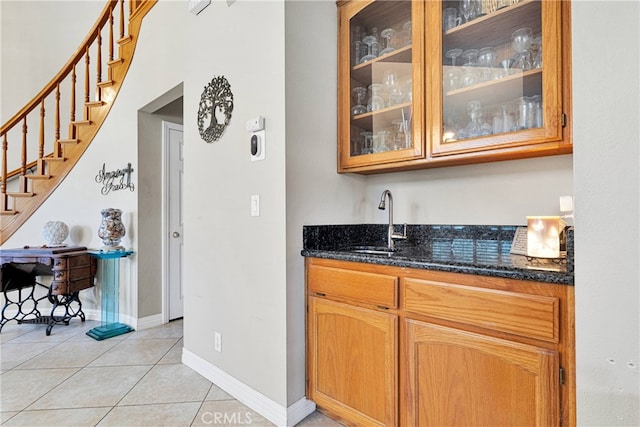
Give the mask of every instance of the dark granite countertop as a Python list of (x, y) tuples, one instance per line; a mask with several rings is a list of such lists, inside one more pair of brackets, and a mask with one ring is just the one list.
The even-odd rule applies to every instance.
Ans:
[[(573, 260), (573, 228), (566, 228), (567, 255), (565, 260), (532, 259), (522, 255), (510, 254), (512, 242), (517, 226), (437, 225), (407, 225), (407, 239), (396, 241), (396, 251), (391, 254), (354, 253), (354, 247), (386, 247), (387, 224), (359, 224), (357, 225), (335, 225), (303, 226), (303, 256), (403, 267), (471, 274), (571, 285), (574, 285)], [(396, 224), (396, 231), (401, 233), (401, 227)]]

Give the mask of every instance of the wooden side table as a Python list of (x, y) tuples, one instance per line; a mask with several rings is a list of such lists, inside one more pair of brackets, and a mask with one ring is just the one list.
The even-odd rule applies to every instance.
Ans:
[(133, 331), (133, 328), (125, 324), (119, 322), (119, 292), (120, 270), (120, 260), (132, 254), (133, 251), (128, 250), (106, 251), (92, 250), (87, 253), (99, 261), (98, 277), (101, 288), (101, 325), (93, 328), (85, 334), (97, 340), (102, 340)]
[[(47, 324), (46, 335), (50, 335), (53, 326), (57, 324), (68, 325), (70, 320), (77, 315), (83, 322), (85, 318), (78, 292), (93, 286), (97, 261), (87, 253), (86, 247), (71, 246), (67, 247), (25, 247), (23, 248), (0, 250), (0, 280), (5, 299), (0, 318), (0, 331), (7, 322), (15, 320), (19, 323), (38, 323)], [(42, 315), (37, 304), (45, 298), (53, 305), (49, 315)], [(35, 293), (36, 285), (48, 288), (46, 297), (36, 298)], [(36, 276), (53, 276), (49, 286), (36, 282)], [(12, 294), (17, 290), (17, 300)]]

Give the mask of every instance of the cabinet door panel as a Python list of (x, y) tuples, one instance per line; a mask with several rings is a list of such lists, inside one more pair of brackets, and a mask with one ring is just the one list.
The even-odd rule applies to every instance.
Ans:
[(344, 419), (359, 425), (395, 425), (397, 416), (397, 316), (372, 310), (351, 306), (320, 298), (310, 297), (309, 302), (308, 334), (310, 338), (309, 343), (309, 386), (310, 398), (320, 406)]
[(405, 320), (406, 344), (407, 418), (408, 424), (422, 427), (450, 425), (523, 426), (538, 426), (542, 427), (559, 425), (559, 385), (558, 381), (559, 357), (557, 352), (545, 349), (411, 320)]
[[(561, 122), (562, 107), (561, 46), (561, 2), (525, 0), (497, 10), (488, 10), (486, 15), (471, 20), (444, 32), (435, 30), (433, 37), (442, 35), (441, 48), (443, 85), (440, 99), (442, 110), (442, 131), (435, 132), (432, 152), (434, 156), (521, 146), (533, 146), (537, 144), (562, 141), (563, 137)], [(433, 1), (431, 11), (441, 13)], [(511, 67), (502, 66), (511, 60)]]
[(339, 9), (340, 32), (339, 36), (338, 119), (339, 147), (339, 171), (347, 171), (354, 168), (390, 164), (402, 161), (424, 158), (423, 125), (424, 86), (422, 77), (423, 61), (422, 47), (424, 38), (424, 3), (405, 0), (392, 1), (358, 1), (343, 3)]

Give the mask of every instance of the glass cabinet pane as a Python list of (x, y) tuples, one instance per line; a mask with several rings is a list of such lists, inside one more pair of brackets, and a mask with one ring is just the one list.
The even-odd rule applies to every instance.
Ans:
[(349, 156), (353, 157), (379, 153), (385, 153), (412, 148), (413, 126), (412, 38), (411, 1), (375, 1), (358, 12), (349, 20), (350, 42), (350, 90), (351, 102), (349, 138), (350, 147)]
[(460, 0), (442, 2), (442, 113), (443, 125), (441, 147), (483, 137), (491, 137), (497, 142), (505, 142), (511, 133), (544, 128), (543, 70), (542, 2), (537, 0)]

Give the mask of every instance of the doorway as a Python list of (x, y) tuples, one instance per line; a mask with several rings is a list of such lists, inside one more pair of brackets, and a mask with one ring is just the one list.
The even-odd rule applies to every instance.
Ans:
[[(169, 287), (169, 259), (174, 264), (182, 259), (168, 255), (170, 241), (173, 231), (168, 223), (169, 214), (167, 210), (168, 200), (180, 200), (180, 196), (169, 196), (168, 174), (171, 169), (168, 165), (168, 156), (163, 143), (165, 131), (165, 121), (181, 127), (184, 123), (183, 104), (183, 85), (179, 84), (138, 110), (138, 189), (137, 193), (139, 210), (137, 224), (137, 234), (138, 244), (136, 254), (138, 262), (138, 282), (137, 295), (133, 299), (137, 305), (138, 327), (143, 328), (161, 325), (181, 314), (169, 313), (170, 292)], [(170, 272), (183, 270), (181, 267), (176, 270), (172, 267)], [(181, 230), (176, 230), (181, 237)], [(182, 284), (175, 286), (181, 288)]]

